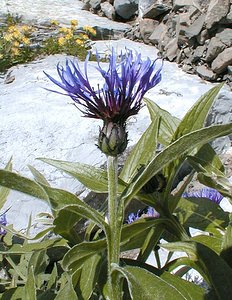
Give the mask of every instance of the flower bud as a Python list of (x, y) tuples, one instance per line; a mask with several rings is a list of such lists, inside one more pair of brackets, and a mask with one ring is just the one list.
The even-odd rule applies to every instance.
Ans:
[(98, 146), (103, 153), (110, 156), (116, 156), (122, 153), (123, 153), (127, 146), (128, 141), (127, 138), (127, 133), (125, 129), (125, 125), (115, 124), (117, 123), (108, 122), (110, 123), (104, 123), (103, 127), (100, 131), (99, 137), (98, 140)]

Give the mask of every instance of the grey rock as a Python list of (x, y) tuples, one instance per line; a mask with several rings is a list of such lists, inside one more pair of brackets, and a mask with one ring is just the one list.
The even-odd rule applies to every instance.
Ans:
[(173, 38), (165, 47), (164, 49), (165, 53), (165, 57), (170, 61), (172, 61), (178, 56), (179, 52), (179, 50), (177, 42), (177, 38)]
[(225, 29), (221, 31), (222, 32), (216, 34), (216, 37), (224, 44), (228, 47), (232, 46), (232, 29), (228, 28)]
[(206, 80), (213, 81), (215, 81), (217, 77), (217, 74), (216, 74), (206, 66), (204, 65), (200, 65), (202, 66), (197, 66), (196, 71), (198, 75), (202, 78)]
[(104, 2), (100, 4), (101, 8), (101, 9), (105, 16), (109, 19), (114, 20), (115, 18), (115, 10), (113, 6), (113, 5), (108, 2)]
[(212, 26), (219, 22), (222, 19), (228, 14), (230, 6), (229, 0), (211, 0), (210, 2), (206, 16), (205, 24), (207, 29), (213, 28), (212, 27)]
[(139, 17), (142, 18), (144, 17), (144, 11), (146, 11), (151, 5), (156, 3), (158, 1), (154, 0), (139, 0), (138, 8), (139, 12)]
[(232, 75), (232, 65), (231, 65), (227, 67), (228, 74), (231, 75)]
[(130, 19), (136, 12), (138, 9), (138, 0), (115, 0), (114, 3), (115, 12), (121, 17), (126, 20)]
[(203, 14), (202, 14), (186, 29), (186, 33), (185, 33), (188, 38), (191, 38), (196, 36), (199, 35), (202, 30), (204, 23), (205, 19), (205, 15)]
[(148, 18), (155, 19), (161, 15), (162, 15), (169, 12), (172, 8), (171, 6), (164, 4), (154, 4), (152, 5), (144, 11), (143, 17), (146, 18)]
[(192, 57), (192, 63), (194, 63), (204, 58), (205, 57), (206, 45), (202, 45), (204, 46), (198, 46), (195, 50)]
[(173, 3), (173, 9), (176, 11), (186, 6), (194, 6), (198, 9), (201, 10), (200, 5), (197, 0), (174, 0)]
[(230, 9), (230, 10), (226, 17), (227, 24), (228, 23), (232, 23), (232, 5)]
[(142, 40), (146, 43), (150, 43), (151, 42), (149, 38), (154, 31), (155, 29), (159, 24), (160, 23), (156, 20), (148, 19), (141, 19), (139, 23), (139, 27)]
[(209, 62), (213, 61), (213, 59), (217, 57), (218, 54), (222, 52), (225, 48), (225, 46), (217, 37), (213, 37), (210, 41), (208, 47), (205, 58), (207, 62)]
[(90, 0), (89, 3), (91, 7), (94, 11), (100, 9), (101, 0)]
[(163, 39), (167, 32), (168, 28), (165, 24), (161, 23), (155, 28), (155, 29), (149, 38), (149, 40), (150, 40), (152, 44), (156, 45), (162, 42)]
[(207, 29), (203, 29), (197, 37), (197, 42), (201, 45), (202, 45), (207, 41), (205, 40), (209, 39), (209, 34)]
[(227, 48), (222, 52), (218, 55), (212, 63), (212, 69), (215, 73), (219, 74), (223, 73), (232, 62), (232, 47), (228, 48)]
[[(232, 121), (232, 99), (230, 94), (228, 90), (225, 89), (220, 92), (218, 97), (214, 103), (211, 109), (207, 118), (206, 125), (207, 126), (209, 126), (213, 124), (224, 124), (231, 123)], [(213, 148), (215, 149), (217, 153), (220, 153), (231, 145), (231, 135), (226, 137), (216, 139), (212, 144)]]

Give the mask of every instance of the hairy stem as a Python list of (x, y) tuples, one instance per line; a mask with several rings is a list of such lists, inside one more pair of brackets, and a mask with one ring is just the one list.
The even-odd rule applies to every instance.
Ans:
[(108, 270), (109, 290), (110, 300), (121, 300), (121, 293), (119, 280), (117, 278), (116, 273), (112, 273), (112, 264), (119, 264), (120, 250), (121, 226), (121, 222), (118, 215), (118, 201), (117, 197), (118, 187), (118, 179), (117, 170), (118, 166), (117, 161), (117, 157), (108, 156), (108, 166), (107, 164), (108, 172), (108, 212), (110, 232), (108, 238)]

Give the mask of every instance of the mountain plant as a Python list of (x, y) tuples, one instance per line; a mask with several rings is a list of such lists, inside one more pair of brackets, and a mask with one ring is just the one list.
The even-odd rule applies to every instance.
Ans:
[[(57, 65), (59, 79), (55, 79), (47, 74), (51, 81), (63, 89), (62, 93), (71, 97), (84, 116), (103, 120), (103, 125), (99, 133), (98, 146), (107, 158), (107, 168), (94, 167), (83, 163), (63, 161), (46, 158), (39, 158), (44, 162), (57, 168), (71, 175), (95, 193), (96, 197), (102, 197), (102, 205), (96, 209), (66, 190), (51, 187), (43, 175), (30, 166), (34, 181), (13, 172), (8, 168), (0, 171), (1, 193), (14, 189), (50, 203), (52, 214), (45, 217), (46, 227), (34, 237), (19, 233), (10, 226), (2, 226), (8, 232), (2, 238), (0, 249), (2, 260), (1, 267), (5, 274), (0, 285), (3, 299), (108, 299), (112, 300), (127, 299), (141, 300), (162, 299), (232, 299), (231, 233), (230, 214), (222, 210), (218, 204), (221, 199), (205, 191), (197, 194), (184, 194), (195, 173), (200, 182), (209, 187), (215, 189), (231, 201), (232, 187), (225, 175), (223, 164), (209, 143), (217, 137), (232, 134), (232, 124), (205, 126), (205, 121), (211, 106), (223, 84), (214, 87), (199, 99), (181, 120), (162, 109), (151, 100), (144, 98), (145, 93), (161, 81), (162, 65), (158, 59), (154, 61), (147, 60), (143, 61), (140, 54), (128, 51), (118, 58), (114, 50), (110, 56), (108, 69), (103, 69), (99, 61), (97, 68), (104, 80), (103, 86), (94, 89), (88, 79), (88, 56), (83, 73), (77, 62), (67, 60), (65, 67)], [(129, 133), (126, 129), (126, 124), (129, 117), (138, 113), (143, 101), (146, 105), (151, 119), (151, 123), (127, 157), (121, 170), (117, 166), (118, 157), (126, 150)], [(198, 271), (206, 283), (207, 289), (181, 278), (191, 269)], [(132, 217), (128, 210), (135, 200), (148, 209)], [(147, 260), (152, 252), (156, 260), (153, 265), (148, 265)], [(160, 249), (167, 249), (167, 260), (162, 260)], [(195, 237), (191, 232), (191, 227), (196, 229), (201, 233)], [(136, 250), (137, 256), (130, 259), (130, 254)]]

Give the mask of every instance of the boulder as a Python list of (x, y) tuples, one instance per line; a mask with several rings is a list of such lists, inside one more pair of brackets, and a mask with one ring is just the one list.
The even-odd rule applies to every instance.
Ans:
[(215, 73), (219, 74), (223, 73), (232, 62), (232, 47), (228, 48), (227, 48), (216, 57), (212, 63), (212, 69)]
[(138, 0), (115, 0), (114, 2), (114, 6), (116, 14), (123, 18), (123, 19), (127, 20), (131, 18), (135, 14), (138, 9)]
[(100, 9), (101, 0), (90, 0), (89, 3), (92, 9), (95, 11)]
[(203, 14), (202, 14), (187, 28), (185, 33), (188, 38), (191, 38), (199, 35), (202, 30), (204, 23), (205, 19), (205, 15)]
[(200, 5), (198, 2), (198, 0), (174, 0), (173, 3), (173, 9), (176, 11), (186, 6), (194, 6), (198, 9), (201, 10)]
[(209, 29), (214, 25), (224, 18), (228, 14), (230, 6), (230, 0), (211, 0), (207, 11), (205, 23), (206, 28)]
[(164, 4), (154, 4), (147, 8), (144, 12), (143, 17), (145, 18), (156, 19), (161, 15), (163, 15), (169, 12), (172, 8), (172, 7), (163, 3)]
[(115, 10), (113, 6), (113, 5), (108, 2), (104, 2), (100, 4), (101, 8), (101, 9), (105, 16), (109, 19), (114, 20), (115, 18)]
[(225, 48), (225, 44), (222, 43), (217, 37), (213, 37), (210, 41), (208, 47), (205, 58), (206, 62), (210, 62), (214, 60), (220, 52), (221, 53)]
[(155, 29), (159, 24), (160, 23), (156, 20), (148, 19), (142, 19), (141, 21), (140, 19), (139, 25), (140, 33), (143, 41), (148, 44), (149, 43), (151, 42), (149, 38), (154, 31)]
[(163, 39), (167, 32), (168, 28), (164, 23), (160, 23), (155, 29), (149, 38), (149, 40), (150, 40), (152, 44), (156, 45), (162, 42)]
[(202, 59), (204, 59), (205, 55), (206, 47), (208, 46), (204, 45), (202, 46), (198, 46), (195, 50), (192, 56), (191, 62), (194, 63)]
[(156, 3), (158, 1), (154, 0), (139, 0), (138, 8), (139, 12), (139, 17), (142, 18), (144, 17), (144, 11), (146, 11), (151, 5)]
[(196, 72), (199, 76), (205, 80), (214, 81), (216, 80), (217, 76), (217, 74), (216, 74), (206, 66), (205, 65), (201, 65), (196, 68)]
[(179, 50), (177, 42), (177, 38), (173, 38), (164, 48), (165, 54), (165, 56), (169, 61), (173, 61), (178, 55), (179, 54)]
[(225, 29), (220, 32), (216, 34), (216, 37), (224, 44), (228, 47), (232, 46), (232, 29), (228, 28)]

